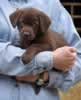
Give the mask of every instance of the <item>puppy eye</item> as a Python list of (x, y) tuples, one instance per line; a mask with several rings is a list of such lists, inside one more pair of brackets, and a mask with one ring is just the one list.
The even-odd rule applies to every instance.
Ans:
[(33, 21), (32, 26), (38, 26), (39, 25), (38, 21)]
[(38, 21), (35, 21), (35, 24), (38, 25), (39, 24)]
[(18, 24), (19, 28), (22, 28), (24, 25), (24, 23), (20, 23)]

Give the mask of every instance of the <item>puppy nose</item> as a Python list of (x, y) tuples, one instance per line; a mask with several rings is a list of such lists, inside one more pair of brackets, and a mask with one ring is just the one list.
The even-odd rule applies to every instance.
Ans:
[(32, 40), (33, 40), (33, 37), (30, 32), (24, 32), (24, 37), (27, 37), (27, 39)]

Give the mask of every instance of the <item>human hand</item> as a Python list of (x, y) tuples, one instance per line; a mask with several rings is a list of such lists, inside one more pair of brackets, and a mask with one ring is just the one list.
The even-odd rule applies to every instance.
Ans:
[(53, 50), (54, 60), (54, 68), (55, 68), (62, 71), (66, 72), (67, 71), (74, 66), (71, 65), (75, 65), (74, 64), (76, 60), (76, 48), (72, 47), (65, 46), (60, 48), (59, 48), (54, 51)]

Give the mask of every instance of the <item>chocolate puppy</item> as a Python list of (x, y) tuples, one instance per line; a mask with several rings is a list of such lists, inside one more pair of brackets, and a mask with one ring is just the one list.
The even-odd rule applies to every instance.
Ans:
[(25, 64), (31, 61), (34, 56), (39, 52), (47, 50), (52, 51), (58, 48), (69, 44), (65, 41), (63, 36), (58, 33), (52, 31), (52, 29), (51, 31), (49, 27), (51, 23), (51, 20), (50, 19), (46, 14), (39, 10), (34, 8), (25, 8), (23, 9), (19, 9), (10, 15), (10, 20), (12, 24), (12, 25), (15, 29), (16, 25), (19, 31), (20, 39), (20, 47), (24, 49), (24, 48), (26, 49), (27, 47), (27, 51), (22, 55), (22, 59), (24, 63)]

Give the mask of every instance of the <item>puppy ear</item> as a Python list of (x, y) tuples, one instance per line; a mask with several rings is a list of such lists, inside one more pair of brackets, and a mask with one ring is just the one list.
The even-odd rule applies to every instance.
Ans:
[(51, 21), (49, 17), (45, 14), (42, 12), (41, 12), (39, 16), (39, 28), (40, 26), (39, 31), (44, 33), (45, 32), (47, 31), (51, 23)]
[(9, 16), (12, 26), (15, 28), (21, 15), (22, 15), (22, 11), (20, 10), (18, 10), (16, 11)]

